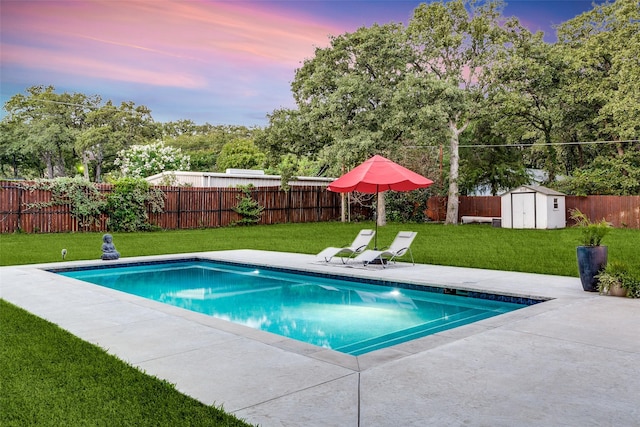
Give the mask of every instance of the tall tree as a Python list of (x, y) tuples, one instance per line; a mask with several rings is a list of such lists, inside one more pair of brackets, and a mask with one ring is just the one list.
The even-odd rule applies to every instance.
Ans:
[(105, 120), (105, 116), (109, 114), (108, 112), (116, 108), (109, 102), (104, 107), (93, 106), (93, 110), (88, 112), (85, 121), (85, 125), (78, 135), (75, 144), (76, 153), (79, 153), (83, 167), (83, 175), (86, 180), (90, 180), (90, 162), (95, 161), (95, 181), (100, 183), (105, 151), (112, 141), (113, 132)]
[(556, 183), (557, 188), (567, 193), (581, 196), (594, 195), (640, 195), (640, 146), (636, 149), (629, 149), (623, 154), (615, 157), (602, 155), (598, 157), (586, 167), (575, 171), (573, 175), (567, 179)]
[(414, 50), (419, 56), (416, 65), (418, 72), (439, 80), (441, 89), (439, 98), (445, 119), (440, 126), (445, 128), (449, 134), (449, 159), (450, 163), (448, 197), (446, 224), (458, 224), (459, 172), (459, 137), (482, 111), (489, 89), (486, 73), (503, 48), (504, 34), (500, 26), (501, 13), (503, 6), (502, 1), (490, 1), (479, 5), (474, 1), (454, 0), (447, 2), (440, 1), (421, 5), (416, 8), (407, 28), (409, 40)]
[(593, 10), (584, 13), (558, 26), (559, 47), (563, 49), (566, 57), (571, 66), (572, 80), (565, 90), (574, 95), (577, 103), (591, 112), (588, 124), (592, 133), (584, 139), (615, 141), (616, 154), (622, 156), (627, 149), (637, 147), (640, 130), (640, 5), (637, 0), (617, 0), (599, 5), (595, 5)]
[(460, 185), (461, 193), (467, 195), (479, 189), (485, 189), (495, 196), (502, 192), (520, 185), (529, 183), (531, 179), (527, 173), (523, 160), (522, 149), (516, 146), (508, 146), (505, 142), (505, 138), (494, 125), (495, 121), (495, 115), (488, 115), (469, 126), (469, 131), (464, 134), (461, 140), (466, 147), (461, 147), (461, 164)]
[(322, 136), (314, 140), (307, 139), (306, 143), (317, 143), (317, 146), (306, 145), (306, 149), (319, 153), (320, 159), (325, 159), (333, 166), (332, 173), (336, 174), (342, 172), (342, 166), (351, 168), (374, 153), (392, 151), (394, 146), (402, 142), (404, 124), (393, 122), (393, 98), (400, 82), (404, 79), (413, 54), (404, 42), (404, 28), (398, 24), (381, 25), (376, 25), (332, 38), (330, 47), (316, 49), (314, 57), (305, 61), (302, 67), (298, 70), (291, 87), (300, 113), (289, 115), (295, 120), (308, 126), (310, 131)]
[(255, 143), (266, 155), (266, 167), (276, 168), (289, 157), (305, 158), (316, 161), (321, 150), (334, 141), (327, 132), (316, 126), (312, 126), (308, 115), (303, 114), (300, 110), (282, 108), (278, 109), (267, 115), (270, 124), (261, 132), (257, 133)]
[[(394, 119), (396, 103), (394, 99), (413, 62), (413, 53), (405, 41), (404, 27), (399, 24), (376, 25), (332, 38), (330, 47), (316, 49), (315, 57), (306, 61), (296, 73), (292, 88), (301, 116), (294, 116), (299, 122), (308, 124), (310, 131), (321, 136), (315, 140), (306, 140), (326, 145), (316, 148), (319, 159), (329, 165), (329, 172), (335, 175), (343, 173), (375, 153), (392, 157), (393, 152), (404, 143), (407, 124)], [(378, 225), (385, 225), (384, 197), (378, 197), (377, 218)]]
[(103, 170), (111, 170), (118, 151), (134, 145), (141, 145), (152, 141), (160, 135), (159, 128), (152, 119), (149, 108), (142, 106), (137, 106), (132, 102), (123, 102), (119, 107), (109, 101), (101, 106), (94, 106), (91, 111), (87, 113), (85, 125), (79, 135), (76, 144), (76, 150), (80, 153), (84, 168), (85, 177), (89, 179), (90, 161), (95, 168), (95, 182), (101, 182)]
[(164, 140), (166, 144), (181, 149), (183, 153), (188, 154), (191, 160), (190, 165), (192, 171), (215, 171), (217, 159), (224, 145), (237, 139), (256, 139), (261, 130), (257, 128), (248, 128), (244, 126), (226, 125), (212, 125), (207, 123), (203, 125), (198, 125), (188, 120), (164, 123), (163, 128)]
[(562, 141), (564, 133), (563, 119), (567, 114), (567, 109), (570, 104), (564, 91), (564, 83), (567, 67), (565, 58), (559, 50), (544, 42), (542, 33), (533, 34), (513, 20), (506, 25), (511, 43), (509, 47), (491, 69), (491, 82), (492, 88), (490, 99), (494, 105), (500, 105), (500, 113), (494, 125), (507, 133), (517, 131), (519, 135), (518, 142), (527, 142), (542, 149), (549, 181), (554, 181), (557, 174), (561, 172), (558, 168), (558, 156), (555, 144)]
[(223, 171), (229, 168), (250, 169), (256, 169), (262, 167), (264, 162), (265, 156), (255, 145), (252, 140), (244, 139), (237, 139), (224, 145), (217, 159), (217, 166), (218, 170)]
[(39, 176), (43, 176), (44, 172), (43, 164), (37, 156), (30, 155), (24, 144), (26, 129), (26, 125), (19, 121), (14, 120), (7, 116), (0, 123), (0, 176), (12, 178), (21, 178)]
[(27, 95), (19, 94), (15, 95), (3, 106), (8, 113), (8, 120), (20, 125), (22, 130), (21, 135), (23, 144), (22, 154), (39, 157), (45, 165), (45, 174), (47, 178), (61, 177), (66, 175), (67, 163), (73, 162), (73, 152), (76, 134), (81, 129), (86, 112), (90, 105), (92, 99), (82, 94), (56, 93), (53, 86), (33, 86), (27, 89)]

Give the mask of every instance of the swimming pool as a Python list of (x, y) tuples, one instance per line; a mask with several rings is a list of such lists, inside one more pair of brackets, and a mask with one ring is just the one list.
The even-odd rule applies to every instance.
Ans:
[(151, 262), (132, 264), (111, 264), (94, 267), (52, 271), (70, 277), (209, 315), (218, 318), (356, 356), (525, 307), (540, 301), (492, 294), (461, 292), (455, 290), (370, 279), (343, 278), (339, 276), (198, 259), (186, 259), (175, 261)]

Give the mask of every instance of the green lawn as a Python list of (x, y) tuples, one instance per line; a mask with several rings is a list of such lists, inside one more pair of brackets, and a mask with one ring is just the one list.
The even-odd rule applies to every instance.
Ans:
[(0, 425), (7, 427), (12, 426), (227, 426), (241, 427), (249, 425), (217, 408), (205, 405), (196, 400), (178, 392), (171, 384), (145, 374), (93, 345), (81, 340), (56, 326), (0, 299), (0, 409)]
[[(378, 246), (388, 245), (400, 229), (417, 231), (418, 235), (412, 246), (414, 256), (417, 263), (470, 267), (572, 276), (577, 276), (576, 247), (579, 241), (579, 230), (574, 228), (554, 230), (519, 230), (496, 228), (486, 225), (445, 226), (440, 224), (389, 224), (380, 228), (378, 234)], [(344, 224), (330, 221), (330, 223), (288, 224), (263, 226), (153, 232), (149, 233), (114, 233), (114, 244), (123, 257), (246, 248), (315, 254), (327, 246), (337, 246), (350, 243), (361, 228), (374, 228), (371, 222)], [(13, 234), (0, 236), (0, 265), (11, 265), (61, 261), (60, 251), (64, 248), (68, 251), (67, 260), (98, 259), (101, 253), (102, 233), (62, 234)], [(609, 246), (609, 258), (634, 266), (640, 265), (640, 230), (628, 229), (613, 229), (603, 243)]]
[[(207, 406), (176, 391), (172, 385), (143, 373), (98, 348), (75, 337), (56, 326), (0, 300), (0, 426), (58, 425), (238, 426), (247, 425), (214, 407)], [(389, 224), (378, 231), (378, 247), (388, 245), (399, 230), (417, 231), (418, 235), (412, 246), (416, 263), (422, 263), (577, 276), (575, 248), (579, 241), (579, 230), (573, 228), (557, 230), (511, 230), (482, 225), (447, 226), (436, 224)], [(114, 233), (114, 242), (122, 257), (248, 248), (314, 254), (326, 247), (349, 244), (361, 228), (374, 228), (373, 222), (346, 224), (336, 223), (286, 224), (279, 225), (141, 233)], [(0, 236), (0, 265), (13, 265), (61, 261), (61, 249), (67, 249), (67, 260), (99, 259), (101, 253), (102, 233), (72, 234), (13, 234)], [(614, 229), (603, 241), (609, 248), (609, 259), (623, 262), (636, 270), (640, 269), (640, 230)]]

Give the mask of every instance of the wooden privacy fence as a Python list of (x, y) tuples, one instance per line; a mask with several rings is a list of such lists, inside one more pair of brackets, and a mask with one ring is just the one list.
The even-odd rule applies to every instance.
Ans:
[[(11, 233), (17, 231), (32, 233), (45, 233), (107, 230), (107, 216), (102, 215), (96, 224), (84, 224), (76, 220), (70, 213), (70, 205), (52, 206), (38, 209), (27, 207), (32, 204), (51, 201), (51, 193), (47, 190), (30, 190), (20, 182), (2, 181), (0, 188), (0, 233)], [(149, 213), (149, 222), (163, 229), (182, 229), (219, 227), (226, 226), (240, 219), (240, 215), (233, 210), (243, 193), (239, 188), (216, 188), (170, 187), (160, 186), (166, 197), (164, 213)], [(315, 222), (339, 220), (341, 211), (340, 194), (328, 191), (323, 187), (293, 186), (287, 193), (276, 187), (256, 187), (251, 192), (251, 197), (265, 208), (260, 219), (260, 224)], [(582, 211), (592, 220), (596, 221), (603, 218), (617, 227), (640, 229), (640, 196), (565, 196), (568, 225), (572, 225), (570, 211), (576, 208)], [(501, 217), (501, 198), (497, 196), (468, 197), (463, 195), (459, 199), (459, 222), (463, 216)], [(432, 197), (427, 200), (426, 212), (430, 221), (445, 221), (447, 198)], [(111, 192), (111, 186), (104, 184), (98, 187), (104, 193)]]
[(603, 218), (615, 227), (640, 229), (640, 196), (588, 196), (584, 197), (576, 196), (565, 196), (565, 202), (567, 210), (567, 217), (568, 225), (574, 224), (570, 218), (570, 210), (577, 209), (586, 214), (593, 221), (597, 221)]
[[(640, 229), (640, 196), (577, 196), (565, 196), (567, 226), (575, 224), (570, 218), (572, 209), (577, 209), (586, 214), (591, 221), (598, 221), (603, 218), (615, 227)], [(501, 196), (460, 196), (459, 203), (458, 221), (461, 221), (462, 216), (501, 217)], [(444, 221), (446, 217), (446, 211), (447, 199), (443, 197), (431, 197), (427, 203), (427, 216), (433, 221)]]
[[(164, 213), (150, 214), (150, 222), (164, 229), (180, 229), (218, 227), (226, 226), (242, 218), (233, 209), (238, 203), (238, 198), (244, 196), (241, 190), (236, 188), (155, 187), (162, 190), (166, 197)], [(339, 195), (328, 191), (323, 187), (292, 186), (286, 193), (278, 187), (257, 187), (251, 190), (251, 196), (264, 209), (259, 224), (266, 224), (329, 221), (340, 217), (340, 202)]]
[[(164, 213), (149, 213), (149, 223), (164, 229), (184, 229), (226, 226), (242, 218), (233, 209), (244, 195), (239, 188), (204, 188), (159, 186), (165, 195)], [(0, 233), (11, 233), (19, 230), (28, 233), (45, 233), (107, 230), (107, 218), (105, 214), (99, 218), (97, 224), (84, 224), (73, 217), (70, 212), (70, 205), (60, 205), (41, 208), (28, 208), (35, 203), (45, 203), (51, 201), (51, 193), (47, 190), (29, 190), (20, 182), (2, 181), (0, 189)], [(292, 186), (287, 193), (276, 187), (258, 187), (251, 190), (251, 195), (264, 209), (259, 224), (270, 224), (292, 222), (314, 222), (340, 219), (340, 195), (326, 190), (324, 187), (300, 186)], [(107, 193), (111, 191), (111, 185), (99, 185), (100, 192)]]
[[(459, 196), (458, 211), (458, 221), (461, 221), (462, 216), (497, 217), (501, 217), (501, 198), (498, 196)], [(426, 214), (431, 221), (445, 221), (446, 217), (447, 201), (447, 197), (441, 197), (436, 196), (428, 198)]]

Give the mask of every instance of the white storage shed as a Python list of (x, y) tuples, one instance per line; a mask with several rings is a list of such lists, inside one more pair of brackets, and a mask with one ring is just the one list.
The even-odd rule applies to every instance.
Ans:
[(505, 228), (528, 229), (553, 229), (566, 227), (566, 219), (565, 196), (563, 193), (541, 186), (529, 185), (524, 185), (501, 195), (501, 226)]

